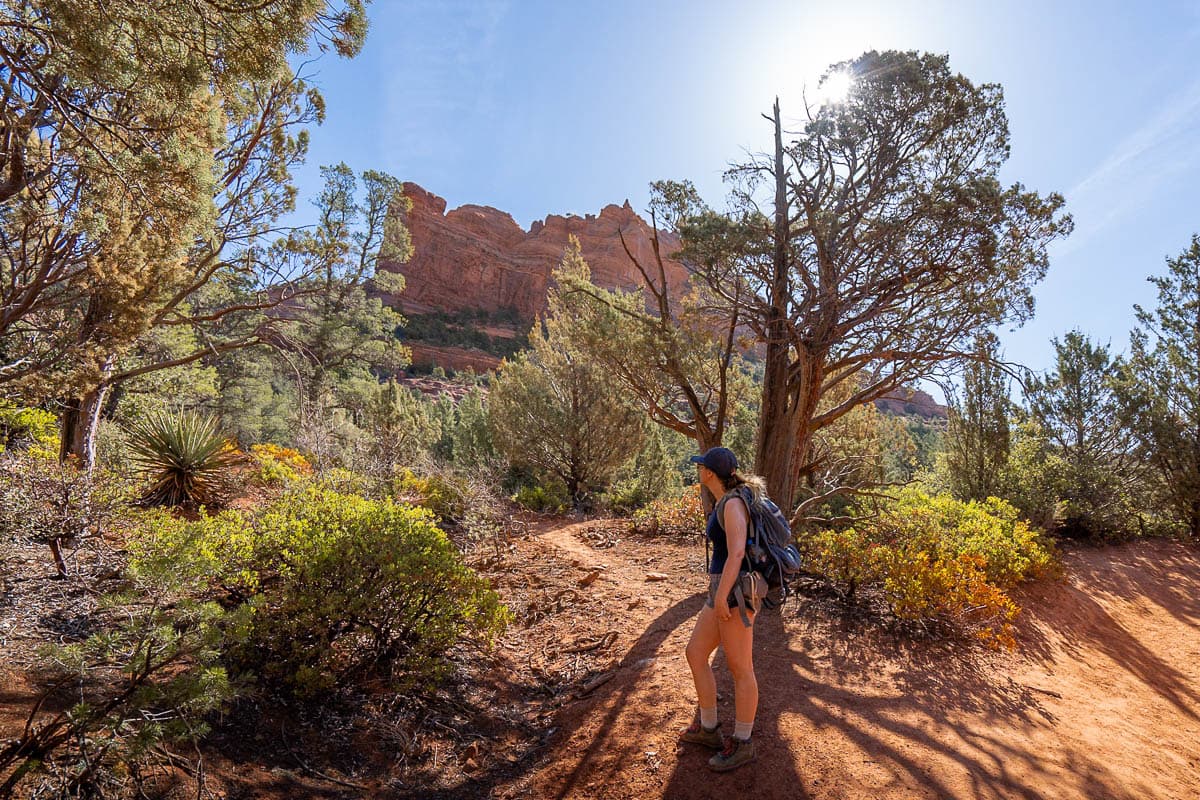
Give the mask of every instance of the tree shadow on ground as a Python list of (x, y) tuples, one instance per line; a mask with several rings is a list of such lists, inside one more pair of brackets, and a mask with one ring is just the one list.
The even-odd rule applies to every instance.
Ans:
[[(785, 618), (765, 614), (756, 633), (756, 668), (761, 689), (755, 739), (760, 754), (758, 762), (728, 775), (695, 775), (703, 766), (682, 759), (667, 783), (664, 798), (720, 797), (749, 791), (757, 800), (781, 800), (819, 795), (836, 797), (913, 796), (1041, 799), (1047, 785), (1062, 784), (1061, 766), (1046, 763), (1034, 740), (994, 735), (993, 726), (1025, 728), (1056, 723), (1039, 690), (1016, 682), (992, 669), (992, 655), (959, 643), (914, 642), (818, 614), (806, 615), (803, 605)], [(1083, 753), (1069, 752), (1079, 796), (1129, 800), (1139, 797), (1123, 790), (1121, 778)]]
[(1022, 652), (1049, 665), (1062, 656), (1086, 663), (1090, 651), (1099, 651), (1189, 718), (1198, 719), (1200, 694), (1186, 676), (1147, 647), (1096, 599), (1096, 594), (1106, 594), (1128, 604), (1145, 598), (1188, 626), (1200, 625), (1200, 598), (1187, 591), (1200, 583), (1200, 558), (1191, 558), (1185, 553), (1166, 554), (1160, 561), (1139, 553), (1120, 555), (1123, 548), (1115, 547), (1110, 550), (1118, 561), (1096, 565), (1088, 561), (1073, 559), (1070, 565), (1071, 580), (1034, 582), (1023, 587), (1013, 596), (1025, 610), (1016, 625)]
[[(619, 741), (611, 735), (618, 716), (622, 717), (622, 728), (649, 731), (657, 730), (663, 721), (658, 706), (678, 700), (679, 686), (673, 685), (648, 689), (641, 680), (662, 654), (662, 646), (671, 633), (691, 622), (699, 611), (704, 595), (698, 594), (676, 602), (650, 624), (629, 650), (619, 666), (621, 680), (602, 701), (608, 706), (595, 728), (595, 732), (576, 765), (550, 796), (558, 799), (569, 798), (585, 777), (593, 784), (620, 786), (622, 767), (631, 759), (647, 761), (644, 741), (635, 737), (626, 737)], [(628, 702), (636, 691), (640, 696), (636, 705)]]

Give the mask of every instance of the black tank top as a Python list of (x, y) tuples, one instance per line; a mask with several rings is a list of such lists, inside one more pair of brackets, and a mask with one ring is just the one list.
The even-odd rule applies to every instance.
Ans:
[(709, 574), (720, 574), (723, 570), (728, 557), (728, 548), (725, 529), (722, 521), (719, 517), (718, 511), (722, 511), (723, 507), (719, 500), (708, 518), (706, 528), (706, 536), (712, 544), (712, 555), (709, 568)]

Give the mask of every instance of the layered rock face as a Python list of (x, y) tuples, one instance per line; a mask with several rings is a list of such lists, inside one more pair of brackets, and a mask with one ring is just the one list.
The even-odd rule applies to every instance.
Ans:
[(931, 395), (919, 389), (901, 389), (884, 396), (876, 401), (876, 405), (882, 410), (898, 415), (907, 414), (916, 414), (928, 419), (938, 418), (946, 419), (948, 415), (948, 407), (937, 403)]
[[(623, 248), (620, 236), (622, 232), (631, 251), (646, 268), (655, 268), (650, 228), (626, 202), (623, 206), (609, 205), (598, 214), (583, 217), (551, 215), (524, 231), (509, 214), (487, 206), (468, 205), (446, 212), (446, 201), (413, 183), (404, 183), (404, 193), (413, 203), (405, 221), (412, 238), (414, 254), (407, 264), (381, 263), (380, 268), (404, 274), (407, 286), (401, 295), (384, 299), (407, 313), (484, 309), (490, 311), (513, 309), (524, 319), (532, 320), (545, 308), (552, 270), (559, 264), (571, 234), (578, 238), (595, 283), (606, 288), (640, 289), (643, 280)], [(676, 237), (664, 232), (660, 236), (669, 283), (677, 287), (687, 276), (683, 265), (665, 257), (680, 246)]]

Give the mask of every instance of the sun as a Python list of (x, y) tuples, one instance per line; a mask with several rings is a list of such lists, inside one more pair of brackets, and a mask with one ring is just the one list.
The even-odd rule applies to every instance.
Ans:
[(818, 85), (814, 100), (818, 108), (824, 106), (836, 105), (845, 101), (852, 86), (853, 80), (851, 73), (842, 69), (825, 75)]

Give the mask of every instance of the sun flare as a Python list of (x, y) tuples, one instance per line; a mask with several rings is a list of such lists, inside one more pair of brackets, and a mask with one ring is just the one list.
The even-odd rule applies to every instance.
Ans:
[(835, 105), (846, 100), (852, 85), (852, 75), (847, 71), (842, 70), (830, 73), (824, 77), (818, 86), (815, 96), (817, 106)]

